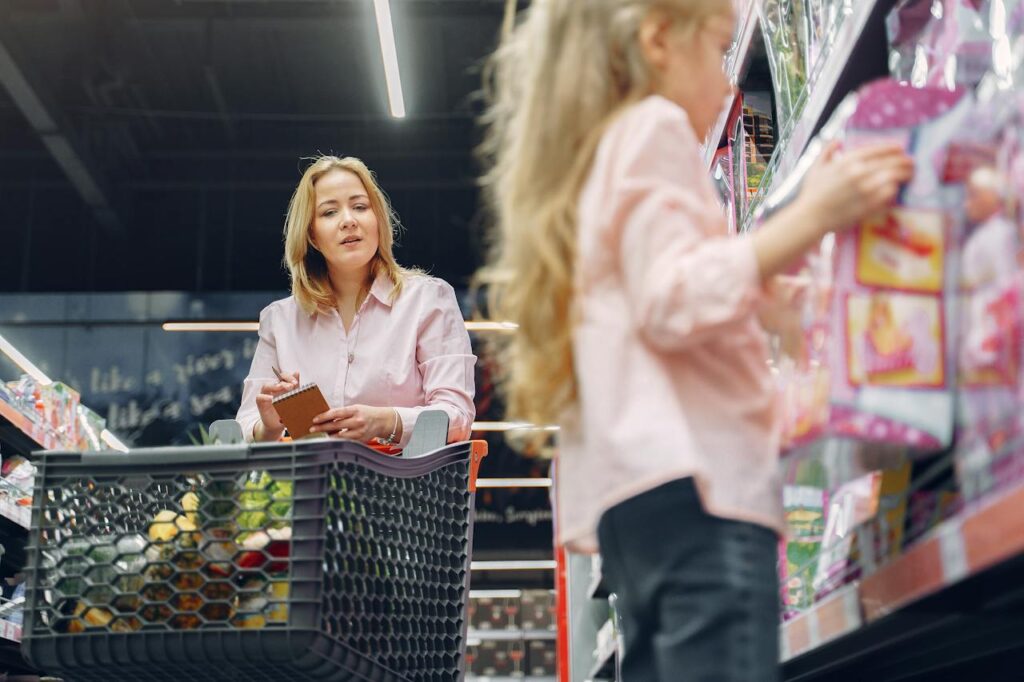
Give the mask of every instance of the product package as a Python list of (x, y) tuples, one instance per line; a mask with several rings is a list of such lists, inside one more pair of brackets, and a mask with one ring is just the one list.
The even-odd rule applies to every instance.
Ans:
[(814, 601), (821, 600), (840, 587), (872, 572), (878, 566), (896, 557), (903, 549), (911, 471), (911, 462), (905, 456), (888, 463), (886, 468), (874, 471), (845, 483), (832, 493), (828, 513), (828, 524), (822, 540), (822, 549), (813, 582)]
[(783, 617), (788, 620), (813, 604), (813, 594), (812, 581), (825, 527), (825, 514), (827, 503), (826, 480), (825, 470), (818, 459), (812, 457), (798, 463), (783, 490), (784, 510), (788, 536), (780, 542), (779, 572), (782, 589)]
[(783, 130), (797, 114), (807, 80), (807, 66), (805, 61), (809, 42), (809, 28), (803, 0), (764, 0), (758, 3), (762, 30), (764, 36), (776, 99), (778, 129)]
[[(792, 449), (826, 434), (933, 451), (951, 442), (953, 430), (955, 309), (957, 237), (962, 227), (962, 188), (942, 182), (949, 142), (969, 111), (959, 91), (914, 88), (886, 80), (871, 84), (846, 100), (824, 132), (848, 149), (883, 141), (903, 145), (918, 162), (914, 181), (903, 190), (897, 204), (887, 212), (869, 217), (860, 225), (824, 239), (819, 250), (807, 257), (795, 274), (806, 283), (807, 294), (800, 298), (803, 337), (797, 353), (776, 365), (783, 391), (783, 449)], [(779, 197), (770, 199), (763, 217), (784, 204), (800, 187), (782, 186)]]
[(981, 89), (971, 125), (965, 126), (952, 147), (948, 176), (952, 181), (963, 181), (966, 187), (965, 211), (967, 217), (959, 282), (960, 310), (958, 369), (959, 391), (957, 409), (959, 435), (954, 453), (958, 483), (966, 502), (1024, 479), (1024, 425), (1021, 418), (1024, 357), (1024, 261), (1019, 192), (1024, 191), (1019, 96), (1011, 90), (996, 91)]
[(989, 71), (1003, 69), (1007, 65), (1010, 45), (1024, 23), (1024, 4), (1017, 0), (901, 0), (888, 16), (887, 31), (890, 44), (890, 72), (896, 80), (919, 87), (931, 86), (952, 89), (963, 86), (975, 86)]

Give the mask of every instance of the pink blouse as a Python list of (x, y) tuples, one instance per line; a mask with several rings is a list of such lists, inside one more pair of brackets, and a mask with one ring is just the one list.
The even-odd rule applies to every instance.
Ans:
[(750, 238), (728, 236), (726, 221), (701, 159), (700, 144), (683, 109), (666, 99), (654, 95), (630, 107), (614, 121), (604, 135), (579, 200), (577, 288), (579, 320), (573, 336), (580, 402), (563, 420), (555, 495), (560, 541), (580, 551), (596, 551), (596, 524), (609, 507), (674, 479), (693, 476), (709, 514), (765, 525), (782, 533), (782, 496), (778, 476), (775, 395), (767, 362), (769, 350), (753, 310), (761, 295), (760, 275)]
[(301, 384), (317, 382), (331, 408), (357, 404), (396, 408), (403, 426), (402, 447), (408, 442), (419, 414), (426, 409), (441, 409), (449, 415), (449, 442), (468, 439), (475, 416), (474, 395), (474, 369), (476, 358), (452, 287), (440, 279), (413, 274), (406, 279), (402, 293), (393, 304), (388, 300), (393, 286), (388, 278), (378, 277), (346, 333), (338, 311), (309, 315), (301, 310), (292, 296), (267, 305), (260, 315), (259, 340), (248, 377), (244, 381), (242, 401), (237, 416), (246, 438), (251, 441), (254, 427), (260, 419), (255, 399), (262, 385), (276, 381), (271, 365), (287, 373), (299, 371)]

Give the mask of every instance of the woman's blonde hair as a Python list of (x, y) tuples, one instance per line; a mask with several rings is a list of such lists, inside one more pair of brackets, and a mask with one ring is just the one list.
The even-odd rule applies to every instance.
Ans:
[(620, 110), (652, 92), (651, 74), (639, 42), (641, 24), (651, 11), (664, 10), (688, 29), (732, 6), (730, 0), (535, 0), (521, 23), (505, 39), (488, 64), (485, 81), (488, 110), (482, 119), (488, 130), (480, 151), (489, 169), (482, 182), (494, 225), (489, 262), (477, 279), (488, 288), (488, 314), (519, 325), (517, 333), (511, 336), (502, 358), (503, 384), (509, 416), (539, 424), (555, 423), (577, 399), (572, 343), (578, 200), (603, 130)]
[(403, 287), (405, 276), (414, 272), (398, 265), (393, 254), (395, 232), (399, 227), (399, 223), (386, 196), (378, 184), (374, 175), (361, 160), (353, 157), (325, 156), (316, 157), (303, 175), (289, 203), (285, 224), (285, 248), (284, 263), (290, 272), (293, 294), (300, 307), (309, 314), (319, 310), (330, 310), (336, 306), (326, 261), (313, 244), (311, 233), (315, 208), (315, 185), (321, 177), (333, 170), (347, 171), (357, 176), (367, 191), (369, 202), (378, 222), (379, 242), (378, 249), (370, 264), (370, 285), (379, 275), (385, 275), (393, 284), (391, 300), (397, 299)]

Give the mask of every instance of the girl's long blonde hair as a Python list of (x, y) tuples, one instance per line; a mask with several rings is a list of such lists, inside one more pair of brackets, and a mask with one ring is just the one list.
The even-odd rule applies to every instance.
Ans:
[(379, 237), (378, 249), (370, 264), (369, 285), (380, 275), (385, 275), (393, 284), (390, 300), (395, 301), (401, 292), (406, 276), (415, 272), (398, 266), (393, 254), (395, 232), (399, 227), (399, 223), (386, 196), (377, 182), (375, 176), (361, 160), (353, 157), (342, 158), (325, 155), (314, 159), (303, 175), (289, 203), (285, 224), (285, 248), (284, 263), (290, 272), (293, 294), (300, 307), (309, 315), (318, 310), (325, 311), (334, 308), (336, 304), (326, 261), (323, 256), (313, 245), (311, 234), (315, 208), (315, 183), (331, 170), (343, 170), (355, 174), (366, 188), (370, 205), (377, 218)]
[(511, 337), (500, 363), (509, 416), (539, 424), (556, 423), (577, 399), (572, 343), (578, 199), (602, 134), (619, 110), (651, 93), (650, 72), (638, 41), (642, 21), (658, 8), (692, 25), (718, 13), (733, 0), (535, 0), (523, 20), (506, 37), (488, 64), (484, 86), (489, 106), (483, 121), (488, 130), (480, 152), (489, 169), (482, 182), (494, 225), (489, 262), (477, 279), (488, 287), (488, 312), (492, 317), (520, 325)]

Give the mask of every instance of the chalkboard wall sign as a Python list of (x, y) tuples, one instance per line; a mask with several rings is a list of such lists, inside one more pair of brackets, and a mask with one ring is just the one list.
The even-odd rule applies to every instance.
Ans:
[[(242, 382), (248, 372), (257, 342), (256, 332), (167, 332), (161, 328), (166, 320), (256, 320), (262, 307), (286, 293), (187, 294), (173, 293), (6, 295), (0, 298), (0, 332), (44, 371), (80, 391), (83, 402), (107, 419), (108, 428), (132, 446), (187, 445), (198, 439), (200, 428), (218, 419), (234, 417), (240, 401)], [(551, 514), (545, 489), (499, 489), (480, 492), (476, 546), (486, 551), (487, 547), (550, 548), (551, 539)], [(491, 449), (482, 475), (486, 477), (547, 476), (547, 463), (518, 456), (507, 444), (503, 434), (487, 434)], [(483, 358), (477, 368), (478, 420), (502, 420), (501, 406), (492, 389), (490, 362)], [(0, 354), (0, 380), (14, 379), (21, 372)], [(483, 346), (476, 337), (473, 342), (479, 354)]]

